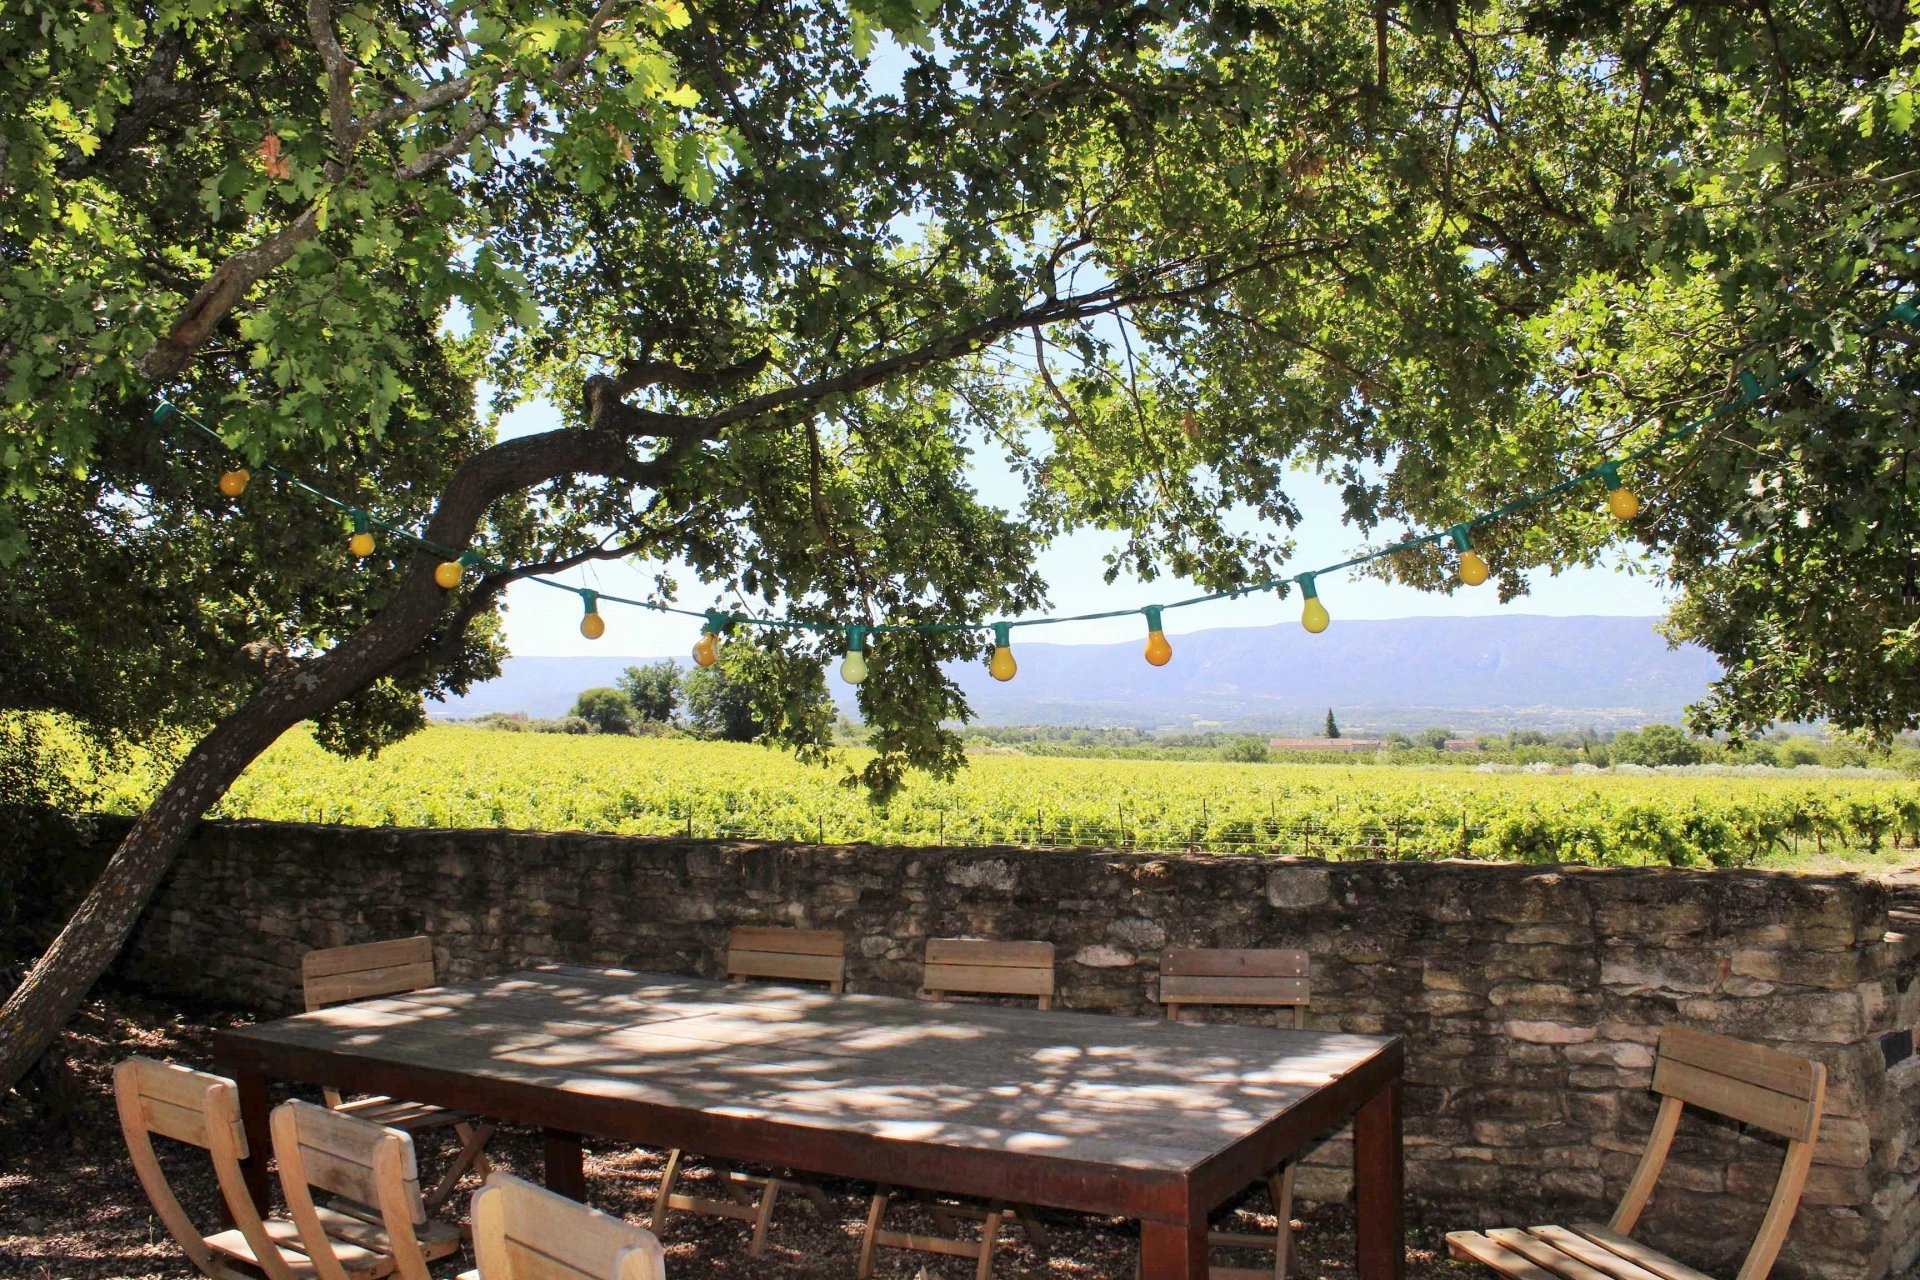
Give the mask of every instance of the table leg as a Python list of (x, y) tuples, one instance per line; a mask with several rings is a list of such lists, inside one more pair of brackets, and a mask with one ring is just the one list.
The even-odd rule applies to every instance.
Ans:
[(1397, 1077), (1388, 1087), (1360, 1107), (1355, 1126), (1357, 1274), (1360, 1280), (1403, 1280), (1405, 1251), (1402, 1217), (1403, 1179), (1401, 1083)]
[(585, 1184), (581, 1135), (547, 1127), (543, 1132), (546, 1186), (552, 1191), (578, 1201), (585, 1201)]
[(1198, 1211), (1196, 1220), (1185, 1223), (1141, 1221), (1141, 1257), (1140, 1280), (1208, 1280), (1207, 1219), (1204, 1211)]
[[(237, 1102), (247, 1147), (247, 1155), (241, 1162), (243, 1181), (258, 1212), (265, 1217), (271, 1210), (269, 1165), (271, 1154), (271, 1132), (265, 1073), (256, 1067), (228, 1062), (216, 1062), (216, 1068), (234, 1081), (237, 1088)], [(231, 1218), (223, 1202), (222, 1215), (231, 1226)]]

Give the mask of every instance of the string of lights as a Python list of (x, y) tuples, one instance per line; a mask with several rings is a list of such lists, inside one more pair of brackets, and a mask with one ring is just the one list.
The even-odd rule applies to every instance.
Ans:
[[(1451, 544), (1462, 583), (1479, 586), (1490, 577), (1490, 567), (1472, 545), (1471, 531), (1597, 482), (1606, 488), (1609, 513), (1624, 522), (1640, 515), (1641, 500), (1626, 484), (1621, 471), (1802, 379), (1827, 360), (1829, 353), (1819, 351), (1764, 384), (1751, 370), (1742, 370), (1734, 381), (1740, 392), (1702, 417), (1668, 429), (1639, 446), (1447, 528), (1405, 539), (1321, 568), (1164, 603), (1087, 613), (969, 622), (839, 624), (721, 610), (692, 610), (661, 601), (630, 599), (531, 573), (519, 579), (573, 594), (582, 604), (581, 634), (594, 641), (606, 634), (600, 604), (616, 604), (698, 619), (703, 624), (691, 654), (698, 666), (713, 666), (721, 637), (735, 625), (843, 634), (846, 649), (839, 673), (848, 683), (859, 684), (867, 677), (867, 639), (897, 632), (992, 634), (994, 647), (988, 670), (999, 681), (1013, 680), (1018, 668), (1012, 650), (1011, 629), (1132, 616), (1143, 617), (1149, 631), (1143, 657), (1154, 667), (1171, 661), (1172, 649), (1162, 627), (1165, 612), (1297, 585), (1303, 598), (1302, 626), (1310, 633), (1324, 633), (1332, 619), (1317, 590), (1320, 579), (1383, 558), (1442, 543)], [(264, 465), (259, 470), (304, 496), (344, 513), (350, 525), (349, 551), (363, 560), (376, 552), (375, 531), (442, 558), (433, 574), (443, 590), (458, 590), (468, 569), (511, 574), (514, 568), (470, 549), (446, 547), (327, 493), (278, 466)], [(224, 448), (229, 447), (218, 431), (164, 398), (151, 413), (156, 427), (177, 420)], [(1920, 310), (1912, 300), (1899, 301), (1877, 322), (1858, 331), (1869, 337), (1894, 323), (1920, 323)], [(229, 499), (241, 498), (253, 478), (248, 468), (236, 465), (219, 476), (218, 490)]]

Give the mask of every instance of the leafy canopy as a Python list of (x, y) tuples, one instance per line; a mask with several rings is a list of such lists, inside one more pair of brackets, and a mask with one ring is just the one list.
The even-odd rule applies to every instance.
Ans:
[[(1674, 634), (1707, 642), (1729, 667), (1697, 726), (1737, 729), (1816, 714), (1878, 734), (1913, 725), (1920, 703), (1920, 635), (1897, 590), (1914, 545), (1910, 335), (1852, 336), (1914, 286), (1914, 16), (1883, 3), (1410, 5), (1367, 12), (1328, 0), (1241, 4), (785, 4), (483, 0), (456, 8), (165, 0), (140, 9), (21, 2), (0, 16), (0, 364), (0, 546), (19, 643), (102, 620), (60, 608), (55, 552), (78, 537), (89, 592), (176, 526), (165, 572), (224, 569), (184, 620), (152, 599), (126, 605), (196, 654), (127, 659), (169, 712), (204, 715), (258, 674), (241, 652), (257, 644), (294, 659), (334, 644), (383, 605), (382, 562), (357, 572), (291, 503), (265, 493), (230, 511), (206, 499), (208, 458), (142, 425), (156, 388), (218, 423), (238, 454), (341, 483), (389, 518), (427, 509), (451, 468), (486, 445), (462, 398), (480, 384), (494, 410), (539, 393), (561, 402), (581, 452), (502, 488), (477, 536), (496, 559), (558, 566), (616, 554), (659, 563), (662, 590), (825, 623), (969, 620), (1039, 607), (1035, 554), (1063, 530), (1096, 526), (1117, 536), (1114, 567), (1229, 590), (1285, 569), (1297, 466), (1332, 477), (1360, 536), (1451, 525), (1696, 415), (1727, 395), (1729, 371), (1828, 349), (1837, 357), (1785, 402), (1731, 417), (1630, 479), (1648, 513), (1623, 527), (1590, 494), (1475, 533), (1509, 597), (1532, 571), (1591, 561), (1624, 544), (1683, 592)], [(864, 776), (883, 792), (906, 766), (954, 767), (964, 702), (937, 664), (985, 653), (980, 635), (885, 635), (859, 697), (879, 753)], [(341, 715), (336, 745), (367, 749), (416, 723), (416, 698), (486, 673), (495, 584), (450, 596), (436, 636)], [(730, 642), (772, 740), (820, 745), (819, 670), (841, 639), (776, 631)], [(12, 669), (8, 696), (107, 706), (94, 676)], [(1019, 510), (993, 509), (969, 485), (975, 467), (1002, 467), (1025, 486)], [(1418, 585), (1451, 590), (1451, 563), (1435, 548), (1381, 568)]]

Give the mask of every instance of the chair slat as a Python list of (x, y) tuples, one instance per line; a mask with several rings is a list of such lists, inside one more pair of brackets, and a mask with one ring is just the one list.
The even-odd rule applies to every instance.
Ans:
[(1714, 1280), (1710, 1276), (1598, 1224), (1575, 1223), (1573, 1229), (1582, 1235), (1621, 1257), (1637, 1264), (1665, 1280)]
[(1483, 1263), (1513, 1280), (1561, 1280), (1554, 1275), (1478, 1232), (1450, 1232), (1445, 1237), (1450, 1253), (1456, 1258)]
[(1162, 974), (1159, 1000), (1163, 1004), (1202, 1004), (1267, 1006), (1272, 1007), (1310, 1003), (1310, 982), (1303, 978), (1172, 976)]
[(431, 965), (433, 960), (431, 938), (427, 934), (309, 951), (302, 956), (302, 977), (308, 979), (424, 964)]
[(1662, 1280), (1659, 1276), (1636, 1263), (1564, 1227), (1552, 1226), (1537, 1226), (1528, 1229), (1528, 1233), (1569, 1256), (1576, 1258), (1618, 1280)]
[(309, 1010), (334, 1004), (414, 991), (433, 985), (436, 980), (433, 964), (426, 963), (367, 970), (304, 979), (303, 994)]
[(1506, 1228), (1485, 1231), (1485, 1236), (1496, 1244), (1567, 1280), (1620, 1280), (1614, 1276), (1560, 1250), (1545, 1241), (1518, 1229)]
[[(318, 1107), (303, 1107), (299, 1114), (298, 1135), (304, 1154), (323, 1154), (371, 1168), (372, 1135), (389, 1126), (374, 1126), (369, 1119), (338, 1110)], [(413, 1152), (409, 1149), (403, 1152), (402, 1168), (408, 1181), (417, 1181), (417, 1168)], [(338, 1188), (326, 1187), (336, 1194), (348, 1194)], [(362, 1203), (373, 1203), (363, 1197), (352, 1197)]]
[(1809, 1141), (1819, 1117), (1818, 1108), (1808, 1100), (1775, 1091), (1712, 1069), (1664, 1057), (1657, 1060), (1652, 1086), (1655, 1091), (1768, 1130), (1792, 1140)]
[(480, 1275), (487, 1280), (665, 1280), (664, 1254), (657, 1239), (645, 1230), (506, 1174), (494, 1173), (474, 1198), (472, 1214), (474, 1247)]
[(925, 961), (927, 965), (946, 964), (985, 967), (1044, 968), (1050, 970), (1054, 967), (1056, 955), (1054, 944), (1042, 941), (1009, 941), (967, 938), (932, 938), (926, 942)]
[(831, 983), (840, 983), (844, 974), (844, 960), (837, 956), (735, 950), (729, 953), (727, 964), (729, 976), (737, 978), (783, 979)]
[[(146, 1126), (156, 1134), (204, 1148), (210, 1145), (207, 1129), (208, 1090), (231, 1084), (223, 1078), (175, 1064), (133, 1058), (116, 1070), (116, 1081), (123, 1071), (138, 1101)], [(239, 1158), (245, 1159), (248, 1150), (244, 1129), (236, 1118), (228, 1124)]]
[(835, 930), (809, 930), (761, 926), (737, 926), (731, 932), (729, 947), (740, 951), (843, 957), (845, 953), (845, 934)]
[(1259, 949), (1171, 948), (1161, 953), (1160, 970), (1163, 975), (1200, 977), (1307, 978), (1310, 973), (1311, 955), (1303, 950)]
[(934, 992), (983, 995), (1051, 996), (1056, 989), (1054, 968), (1022, 968), (952, 964), (927, 964), (923, 974), (923, 989)]
[(1663, 1058), (1686, 1063), (1752, 1085), (1803, 1100), (1815, 1098), (1817, 1064), (1810, 1059), (1761, 1045), (1685, 1027), (1667, 1027), (1660, 1032), (1659, 1053)]

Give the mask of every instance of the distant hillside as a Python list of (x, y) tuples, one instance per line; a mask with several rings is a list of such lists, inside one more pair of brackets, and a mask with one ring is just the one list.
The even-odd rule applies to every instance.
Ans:
[[(1007, 685), (994, 682), (980, 665), (966, 665), (956, 673), (982, 723), (1123, 725), (1166, 728), (1225, 727), (1277, 733), (1317, 733), (1330, 706), (1349, 731), (1448, 727), (1464, 732), (1509, 728), (1619, 727), (1676, 719), (1719, 672), (1713, 657), (1694, 647), (1672, 650), (1655, 632), (1653, 618), (1507, 616), (1340, 621), (1318, 638), (1289, 623), (1258, 628), (1218, 629), (1174, 637), (1173, 663), (1157, 670), (1141, 660), (1139, 640), (1107, 645), (1017, 644), (1019, 676)], [(441, 718), (519, 711), (542, 717), (565, 714), (580, 689), (611, 683), (624, 667), (653, 659), (637, 657), (508, 658), (501, 677), (430, 711)], [(830, 676), (834, 695), (851, 711), (850, 688)]]

